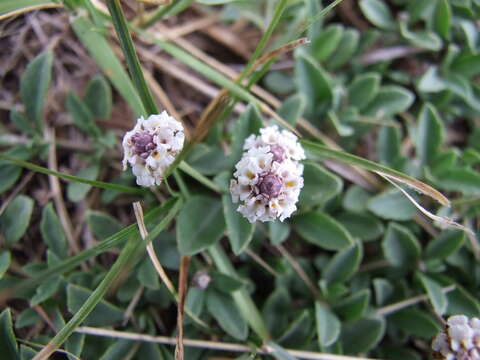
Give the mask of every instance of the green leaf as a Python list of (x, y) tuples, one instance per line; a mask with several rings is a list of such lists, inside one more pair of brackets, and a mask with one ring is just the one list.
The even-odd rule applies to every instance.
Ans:
[(282, 71), (277, 71), (273, 70), (268, 73), (265, 77), (264, 82), (266, 88), (275, 94), (282, 95), (286, 95), (290, 94), (295, 91), (295, 86), (293, 78), (289, 75)]
[(4, 251), (0, 252), (0, 279), (2, 278), (10, 266), (11, 262), (11, 256), (9, 251)]
[(309, 242), (316, 245), (329, 250), (338, 250), (347, 247), (353, 243), (353, 240), (348, 232), (344, 227), (331, 217), (323, 212), (318, 211), (316, 212), (310, 212), (299, 215), (294, 218), (294, 223), (295, 229), (299, 234), (303, 238)]
[(480, 54), (463, 54), (455, 59), (451, 65), (451, 71), (455, 72), (468, 78), (470, 78), (479, 74), (480, 74)]
[(43, 240), (47, 245), (51, 251), (55, 253), (59, 257), (64, 259), (67, 255), (67, 250), (68, 246), (64, 231), (60, 221), (51, 203), (44, 207), (42, 213), (42, 217), (40, 225), (40, 229), (42, 236)]
[(80, 15), (71, 18), (71, 24), (75, 33), (97, 64), (112, 83), (116, 89), (122, 96), (130, 106), (137, 117), (141, 115), (145, 115), (143, 106), (137, 92), (122, 65), (112, 50), (109, 44), (103, 35), (97, 31), (92, 31), (96, 26), (90, 21), (86, 15)]
[(235, 123), (234, 128), (232, 132), (232, 141), (230, 149), (231, 153), (230, 157), (231, 161), (231, 166), (234, 166), (240, 159), (242, 155), (243, 151), (243, 147), (245, 139), (251, 134), (256, 134), (262, 126), (262, 118), (256, 106), (250, 104), (244, 112), (240, 115), (238, 119)]
[(142, 285), (152, 290), (156, 290), (160, 288), (160, 284), (158, 274), (155, 269), (150, 259), (151, 258), (146, 257), (141, 263), (136, 274), (139, 281)]
[(306, 162), (304, 165), (304, 186), (300, 194), (300, 205), (307, 208), (311, 208), (318, 205), (322, 206), (341, 192), (343, 184), (341, 179), (327, 170), (322, 166), (318, 164), (310, 162)]
[(452, 230), (448, 231), (445, 231), (441, 233), (428, 243), (425, 253), (425, 258), (429, 260), (437, 259), (442, 260), (446, 258), (457, 251), (461, 247), (464, 242), (465, 238), (465, 232), (458, 230)]
[(290, 233), (290, 228), (289, 224), (285, 222), (275, 221), (270, 221), (272, 222), (268, 222), (268, 224), (269, 238), (272, 244), (276, 245), (280, 244), (287, 239)]
[(109, 214), (97, 211), (89, 210), (87, 212), (87, 224), (90, 230), (96, 238), (100, 241), (105, 239), (120, 231), (123, 227), (121, 223)]
[(391, 167), (396, 167), (401, 159), (402, 158), (401, 151), (401, 136), (400, 131), (397, 127), (389, 126), (382, 126), (379, 132), (377, 142), (377, 152), (381, 163)]
[(313, 39), (311, 47), (312, 47), (312, 52), (316, 60), (320, 61), (324, 61), (328, 59), (334, 52), (337, 48), (340, 43), (344, 29), (344, 27), (338, 24), (334, 24), (326, 27), (320, 32), (320, 34)]
[(353, 245), (340, 251), (329, 261), (322, 274), (323, 279), (329, 284), (336, 282), (343, 282), (347, 280), (356, 272), (357, 272), (363, 256), (363, 248), (361, 244), (356, 241)]
[(480, 306), (478, 300), (464, 289), (461, 286), (457, 285), (457, 288), (447, 294), (448, 306), (446, 314), (449, 315), (453, 315), (462, 314), (468, 317), (477, 317), (480, 312)]
[(24, 327), (33, 325), (39, 322), (40, 321), (42, 321), (40, 317), (36, 311), (32, 308), (28, 308), (21, 312), (21, 314), (16, 316), (15, 327), (15, 328), (20, 329)]
[(416, 137), (416, 145), (417, 153), (422, 163), (425, 164), (431, 165), (433, 161), (438, 154), (440, 149), (440, 145), (443, 143), (444, 133), (443, 124), (438, 113), (433, 105), (428, 103), (423, 105), (420, 111), (418, 119), (418, 127)]
[(339, 336), (340, 336), (341, 324), (337, 316), (322, 304), (318, 302), (315, 302), (315, 306), (317, 333), (319, 343), (320, 347), (324, 347), (329, 346), (336, 342)]
[(381, 221), (367, 213), (357, 213), (347, 212), (339, 215), (337, 219), (348, 231), (350, 233), (364, 241), (371, 241), (376, 239), (382, 235), (384, 231), (384, 227)]
[[(74, 182), (67, 184), (67, 196), (69, 200), (73, 202), (77, 202), (83, 200), (86, 196), (92, 187), (92, 185), (83, 183)], [(94, 164), (81, 169), (75, 176), (82, 178), (94, 181), (98, 177), (100, 168), (98, 164)]]
[(244, 251), (248, 246), (253, 236), (254, 228), (254, 224), (251, 223), (241, 214), (237, 210), (238, 205), (233, 204), (230, 194), (226, 194), (222, 196), (223, 210), (228, 238), (233, 251), (237, 255)]
[(361, 213), (368, 209), (366, 205), (371, 196), (366, 190), (361, 187), (357, 185), (351, 185), (347, 190), (344, 196), (342, 203), (343, 207), (347, 210), (356, 213)]
[(480, 173), (470, 169), (466, 168), (451, 168), (435, 173), (434, 176), (434, 180), (436, 184), (443, 189), (451, 191), (458, 191), (466, 195), (475, 195), (480, 194)]
[(449, 2), (448, 0), (438, 0), (435, 13), (434, 26), (436, 32), (445, 39), (449, 40), (450, 36), (450, 32), (452, 17), (452, 13)]
[(421, 76), (417, 83), (417, 87), (420, 92), (429, 93), (435, 93), (443, 91), (446, 87), (446, 83), (441, 77), (438, 70), (438, 66), (430, 66), (426, 72)]
[(4, 236), (6, 246), (11, 246), (22, 238), (28, 228), (33, 209), (34, 202), (30, 197), (23, 195), (17, 195), (10, 203), (0, 217), (0, 233)]
[[(261, 339), (265, 341), (271, 337), (268, 332), (266, 325), (255, 303), (244, 287), (231, 294), (237, 307), (243, 318), (247, 321), (250, 326)], [(228, 257), (220, 246), (217, 244), (209, 248), (209, 253), (219, 271), (232, 277), (238, 277), (236, 272)]]
[(417, 212), (417, 210), (413, 204), (399, 191), (395, 189), (392, 189), (370, 198), (367, 204), (367, 208), (376, 215), (382, 218), (402, 221), (411, 219)]
[[(102, 299), (86, 319), (84, 323), (90, 326), (106, 326), (115, 324), (123, 319), (123, 310)], [(84, 303), (92, 293), (91, 291), (77, 285), (69, 284), (67, 287), (67, 302), (68, 310), (73, 314), (80, 310), (80, 309)]]
[(32, 348), (22, 344), (21, 346), (20, 344), (20, 359), (23, 360), (32, 360), (37, 353), (37, 351), (36, 351)]
[(185, 205), (179, 214), (176, 227), (178, 244), (180, 253), (184, 255), (193, 255), (212, 245), (221, 238), (225, 229), (225, 220), (222, 211), (222, 204), (217, 200), (205, 196), (197, 195), (188, 199)]
[(272, 355), (276, 358), (274, 359), (287, 360), (299, 360), (289, 352), (279, 345), (271, 341), (267, 341), (266, 344), (268, 346), (273, 350)]
[(440, 285), (429, 277), (423, 274), (419, 273), (418, 272), (418, 276), (423, 286), (426, 291), (430, 301), (435, 311), (439, 315), (443, 315), (447, 309), (448, 303), (447, 298)]
[(389, 316), (389, 324), (394, 325), (408, 334), (429, 340), (443, 329), (433, 317), (420, 310), (411, 308), (407, 308), (399, 311)]
[(335, 303), (334, 307), (336, 312), (346, 321), (351, 321), (357, 319), (361, 317), (367, 312), (368, 306), (370, 302), (370, 298), (371, 294), (369, 289), (364, 289), (357, 292), (342, 300)]
[(364, 109), (368, 105), (370, 101), (374, 99), (379, 91), (381, 79), (379, 73), (366, 73), (358, 75), (348, 87), (348, 104), (352, 106), (356, 107), (360, 110)]
[(41, 136), (43, 135), (43, 118), (44, 104), (51, 79), (53, 57), (53, 53), (50, 51), (45, 51), (39, 55), (31, 62), (30, 62), (21, 78), (20, 92), (29, 120), (33, 122), (36, 129), (37, 134)]
[(211, 315), (215, 318), (222, 329), (231, 336), (241, 341), (246, 339), (248, 334), (248, 329), (247, 324), (239, 312), (235, 304), (230, 296), (210, 289), (207, 294), (207, 308)]
[(97, 118), (108, 118), (111, 116), (112, 108), (112, 94), (110, 86), (103, 76), (97, 75), (89, 81), (85, 94), (84, 101), (93, 116)]
[(350, 60), (351, 60), (357, 50), (359, 44), (360, 34), (358, 30), (354, 29), (349, 29), (344, 32), (339, 46), (334, 53), (329, 59), (326, 66), (330, 70), (335, 70), (339, 68)]
[(100, 136), (101, 132), (95, 122), (94, 117), (92, 113), (86, 104), (74, 93), (70, 92), (67, 96), (65, 106), (70, 114), (73, 116), (74, 123), (79, 129), (93, 137), (96, 138)]
[(278, 114), (290, 124), (293, 126), (295, 126), (297, 122), (304, 112), (306, 105), (306, 99), (300, 94), (298, 93), (289, 97), (283, 102), (281, 107), (277, 111)]
[(436, 33), (427, 30), (411, 31), (407, 28), (407, 26), (404, 22), (400, 22), (400, 32), (403, 37), (413, 45), (428, 50), (433, 51), (437, 51), (441, 50), (443, 44), (441, 39)]
[(12, 323), (11, 313), (9, 308), (6, 308), (0, 315), (0, 348), (2, 351), (2, 355), (5, 359), (14, 360), (19, 359), (18, 348), (17, 344), (13, 330)]
[(31, 136), (34, 136), (36, 132), (34, 125), (22, 114), (13, 108), (10, 112), (10, 121), (15, 124), (16, 127), (21, 131)]
[(218, 291), (226, 293), (230, 293), (238, 290), (243, 287), (245, 283), (236, 278), (219, 272), (214, 271), (209, 273), (211, 277), (211, 283)]
[(386, 30), (396, 30), (396, 23), (391, 14), (389, 9), (382, 0), (361, 0), (359, 3), (360, 8), (365, 17), (373, 24), (379, 28)]
[(288, 304), (290, 304), (292, 300), (290, 295), (287, 289), (281, 286), (276, 286), (270, 293), (263, 305), (262, 312), (262, 316), (266, 323), (270, 332), (275, 339), (288, 327), (289, 321), (289, 313), (290, 309)]
[(30, 300), (30, 306), (33, 307), (45, 301), (53, 296), (58, 290), (63, 280), (58, 276), (42, 284), (36, 288), (36, 292), (34, 296)]
[(118, 340), (111, 344), (108, 348), (102, 355), (99, 359), (100, 360), (116, 360), (120, 359), (131, 350), (132, 346), (132, 341), (124, 340)]
[(190, 288), (189, 288), (185, 302), (185, 307), (189, 309), (196, 316), (200, 316), (202, 312), (204, 305), (206, 297), (206, 291), (197, 287), (192, 287)]
[(380, 88), (375, 98), (367, 106), (364, 111), (366, 116), (372, 116), (378, 118), (387, 118), (399, 113), (407, 110), (413, 102), (414, 96), (410, 91), (402, 87), (392, 85), (380, 87)]
[(299, 54), (296, 59), (295, 66), (295, 72), (298, 83), (299, 92), (307, 99), (307, 108), (311, 113), (319, 103), (330, 100), (332, 97), (332, 82), (328, 74), (323, 70), (319, 64), (315, 62), (312, 58), (305, 54)]
[(342, 334), (341, 338), (345, 353), (350, 354), (354, 354), (365, 353), (376, 346), (384, 336), (386, 326), (385, 321), (383, 318), (368, 317), (350, 322), (344, 323), (342, 327)]
[(393, 293), (394, 291), (394, 287), (388, 280), (381, 278), (377, 278), (373, 280), (373, 282), (374, 292), (377, 306), (380, 306), (385, 305)]
[[(0, 194), (11, 188), (16, 182), (20, 176), (22, 172), (21, 167), (15, 165), (9, 162), (2, 159), (0, 162)], [(24, 160), (28, 160), (31, 156), (31, 149), (23, 146), (19, 146), (9, 150), (4, 153), (8, 156), (12, 156)]]
[(402, 267), (409, 267), (415, 265), (420, 255), (421, 247), (414, 235), (406, 228), (394, 223), (390, 223), (382, 243), (383, 252), (386, 258), (393, 266)]

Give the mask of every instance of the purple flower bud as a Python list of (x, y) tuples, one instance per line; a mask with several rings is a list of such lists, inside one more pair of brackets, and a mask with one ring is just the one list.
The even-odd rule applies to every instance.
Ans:
[(281, 146), (277, 145), (270, 145), (270, 151), (273, 155), (273, 161), (279, 162), (279, 163), (283, 161), (285, 158), (285, 152), (284, 150)]
[(269, 198), (275, 197), (278, 196), (281, 190), (282, 186), (282, 182), (279, 177), (273, 174), (266, 174), (261, 180), (258, 186), (260, 194), (261, 194)]
[(145, 159), (149, 156), (150, 151), (154, 149), (156, 146), (153, 142), (153, 136), (150, 134), (145, 132), (143, 133), (138, 133), (134, 134), (131, 138), (132, 143), (134, 146), (134, 150), (136, 154)]

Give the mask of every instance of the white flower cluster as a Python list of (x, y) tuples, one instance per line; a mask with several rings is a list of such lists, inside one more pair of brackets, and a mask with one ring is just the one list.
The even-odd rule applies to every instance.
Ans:
[(433, 355), (435, 359), (448, 360), (480, 360), (480, 319), (474, 317), (470, 319), (463, 315), (456, 315), (448, 318), (446, 330), (440, 333), (434, 338), (432, 343)]
[(296, 209), (296, 205), (303, 183), (303, 165), (298, 162), (305, 159), (305, 154), (295, 135), (286, 130), (279, 131), (276, 125), (260, 129), (260, 135), (251, 135), (245, 141), (244, 147), (245, 151), (240, 161), (236, 165), (235, 179), (230, 180), (230, 189), (233, 202), (242, 202), (237, 210), (252, 223), (258, 220), (263, 222), (272, 221), (278, 218), (282, 221), (290, 216)]
[(166, 170), (173, 162), (175, 158), (183, 147), (185, 137), (182, 124), (174, 118), (168, 115), (167, 111), (163, 111), (160, 115), (151, 115), (145, 120), (142, 116), (138, 119), (134, 129), (126, 133), (123, 139), (123, 146), (124, 152), (123, 167), (125, 171), (128, 163), (131, 166), (138, 185), (148, 187), (156, 185), (160, 185)]

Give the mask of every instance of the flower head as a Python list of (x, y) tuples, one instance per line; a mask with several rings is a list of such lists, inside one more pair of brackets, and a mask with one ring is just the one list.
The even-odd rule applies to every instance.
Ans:
[(432, 342), (433, 355), (435, 359), (446, 360), (480, 360), (480, 320), (477, 318), (472, 318), (470, 319), (463, 315), (456, 315), (450, 317), (447, 321), (446, 329), (435, 337)]
[(128, 163), (132, 166), (132, 170), (137, 179), (137, 185), (149, 187), (156, 185), (160, 185), (166, 170), (173, 162), (175, 158), (183, 147), (185, 137), (182, 124), (164, 111), (158, 115), (151, 115), (145, 120), (142, 116), (138, 119), (134, 129), (126, 133), (123, 139), (124, 156), (123, 161), (123, 167), (125, 171)]
[(241, 159), (237, 164), (234, 177), (229, 184), (233, 202), (241, 202), (238, 209), (250, 222), (261, 221), (272, 221), (278, 218), (282, 221), (287, 218), (296, 210), (296, 206), (303, 183), (303, 165), (296, 161), (305, 158), (304, 152), (294, 135), (284, 129), (281, 133), (276, 126), (260, 129), (260, 136), (252, 135), (246, 139), (244, 147), (245, 151)]
[(287, 130), (282, 130), (280, 131), (276, 125), (274, 125), (260, 129), (260, 135), (251, 135), (245, 140), (244, 149), (248, 151), (253, 148), (267, 147), (273, 155), (275, 161), (281, 162), (285, 159), (288, 159), (296, 161), (304, 160), (306, 157), (303, 149), (298, 140), (297, 136)]

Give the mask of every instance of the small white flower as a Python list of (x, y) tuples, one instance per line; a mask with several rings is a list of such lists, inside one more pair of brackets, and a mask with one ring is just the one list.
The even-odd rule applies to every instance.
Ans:
[(272, 221), (278, 218), (282, 221), (290, 216), (296, 210), (296, 206), (303, 183), (303, 165), (296, 161), (305, 158), (304, 151), (294, 135), (287, 131), (279, 132), (276, 126), (260, 129), (260, 136), (252, 135), (246, 139), (244, 149), (247, 150), (237, 164), (234, 176), (230, 183), (230, 189), (233, 203), (241, 202), (238, 209), (250, 222), (261, 221)]
[(272, 153), (276, 161), (280, 162), (284, 159), (290, 159), (295, 161), (299, 161), (306, 158), (304, 151), (298, 140), (297, 136), (287, 130), (282, 130), (280, 131), (276, 125), (274, 125), (260, 129), (260, 135), (250, 135), (245, 141), (244, 150), (248, 150), (256, 148), (265, 147)]
[(160, 115), (151, 115), (145, 120), (142, 116), (138, 119), (134, 129), (125, 134), (122, 145), (124, 150), (123, 167), (126, 171), (128, 163), (132, 167), (132, 171), (137, 178), (137, 184), (141, 186), (149, 187), (160, 184), (167, 169), (173, 162), (180, 151), (182, 150), (185, 138), (182, 124), (171, 116), (164, 110)]
[(448, 360), (462, 359), (469, 360), (480, 360), (480, 320), (477, 318), (469, 318), (463, 315), (456, 315), (450, 317), (447, 321), (446, 329), (435, 337), (432, 342), (433, 355), (435, 359)]

